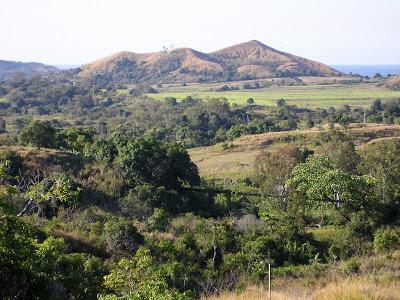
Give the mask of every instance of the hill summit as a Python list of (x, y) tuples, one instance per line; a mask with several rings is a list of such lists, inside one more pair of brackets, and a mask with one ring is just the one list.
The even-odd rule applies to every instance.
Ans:
[(204, 82), (232, 81), (237, 80), (259, 79), (275, 77), (308, 76), (336, 76), (342, 74), (338, 71), (321, 63), (276, 50), (256, 40), (247, 42), (228, 47), (211, 53), (204, 53), (188, 48), (179, 48), (174, 50), (140, 54), (131, 52), (123, 51), (82, 66), (77, 76), (85, 78), (90, 78), (103, 83), (107, 81), (114, 81), (126, 83), (138, 83), (142, 82), (161, 83)]

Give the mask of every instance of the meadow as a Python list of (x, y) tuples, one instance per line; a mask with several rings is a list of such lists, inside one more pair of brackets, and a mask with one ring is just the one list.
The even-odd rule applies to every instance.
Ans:
[[(292, 86), (284, 85), (275, 85), (265, 88), (228, 91), (219, 92), (215, 90), (216, 85), (200, 84), (183, 86), (172, 86), (159, 89), (161, 93), (153, 94), (148, 94), (148, 96), (157, 100), (162, 100), (168, 97), (173, 97), (178, 100), (182, 100), (188, 96), (197, 97), (206, 100), (223, 97), (227, 99), (230, 103), (241, 104), (245, 104), (249, 98), (253, 98), (256, 104), (261, 105), (272, 106), (276, 105), (277, 100), (284, 99), (290, 104), (302, 107), (314, 108), (339, 107), (345, 105), (349, 105), (355, 107), (369, 107), (373, 101), (377, 99), (386, 100), (400, 97), (400, 91), (392, 91), (382, 87), (378, 87), (373, 84), (367, 83), (362, 84), (348, 85), (342, 84), (320, 85), (313, 84), (309, 85), (297, 85)], [(219, 86), (224, 85), (220, 83)]]

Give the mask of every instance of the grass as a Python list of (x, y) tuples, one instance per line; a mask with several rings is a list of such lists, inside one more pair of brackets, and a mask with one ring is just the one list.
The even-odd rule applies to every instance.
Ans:
[[(264, 134), (242, 136), (231, 143), (231, 147), (225, 150), (219, 145), (189, 149), (188, 151), (192, 159), (198, 166), (201, 176), (208, 178), (214, 178), (219, 180), (230, 179), (234, 180), (244, 178), (248, 176), (252, 173), (254, 164), (257, 156), (263, 151), (275, 151), (280, 148), (290, 144), (302, 147), (315, 148), (312, 143), (313, 137), (321, 132), (316, 129), (310, 130), (302, 130), (266, 133)], [(376, 139), (400, 137), (400, 125), (385, 125), (367, 124), (367, 127), (358, 127), (354, 124), (350, 131), (354, 136), (356, 145), (361, 146)], [(287, 137), (290, 142), (284, 142)]]
[[(272, 270), (272, 299), (277, 300), (307, 299), (322, 300), (361, 300), (365, 299), (378, 300), (389, 300), (400, 299), (400, 251), (390, 253), (363, 257), (356, 259), (360, 264), (360, 273), (348, 275), (342, 270), (346, 269), (346, 262), (338, 263), (334, 264), (318, 275), (311, 273), (306, 273), (302, 276), (286, 277), (281, 277), (274, 276), (274, 270)], [(267, 285), (251, 286), (241, 293), (227, 292), (220, 295), (207, 298), (204, 300), (250, 300), (269, 299), (268, 294)]]
[[(319, 300), (380, 300), (389, 300), (400, 299), (400, 282), (396, 281), (387, 284), (383, 282), (377, 282), (368, 277), (355, 277), (332, 283), (323, 288), (319, 289), (312, 293), (306, 293), (307, 289), (288, 288), (282, 291), (273, 291), (271, 294), (271, 298), (275, 300), (304, 300), (308, 299)], [(254, 300), (269, 299), (267, 289), (260, 287), (251, 287), (241, 294), (231, 293), (226, 293), (219, 296), (209, 298), (206, 300)]]
[(285, 99), (288, 103), (299, 106), (312, 108), (321, 107), (338, 107), (345, 104), (353, 106), (367, 107), (371, 105), (372, 101), (378, 98), (384, 100), (400, 97), (400, 91), (393, 91), (370, 84), (346, 85), (315, 85), (293, 86), (280, 86), (276, 85), (266, 88), (249, 90), (227, 91), (223, 92), (209, 91), (213, 86), (205, 84), (203, 85), (190, 85), (186, 87), (180, 87), (174, 86), (161, 89), (159, 94), (148, 94), (148, 96), (157, 100), (162, 100), (166, 97), (174, 97), (181, 100), (189, 96), (199, 97), (206, 100), (223, 97), (227, 98), (230, 103), (245, 104), (248, 98), (253, 98), (256, 104), (271, 106), (276, 105), (276, 101), (280, 99)]
[(5, 97), (0, 97), (0, 103), (4, 103), (8, 101), (7, 100)]

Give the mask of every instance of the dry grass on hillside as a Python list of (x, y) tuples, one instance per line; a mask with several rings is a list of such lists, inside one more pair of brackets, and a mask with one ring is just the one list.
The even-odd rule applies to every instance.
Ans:
[[(393, 300), (400, 299), (400, 282), (394, 282), (387, 284), (381, 284), (374, 282), (368, 277), (354, 277), (338, 282), (334, 282), (327, 286), (319, 289), (310, 294), (305, 290), (291, 290), (273, 291), (271, 294), (271, 299), (276, 300), (304, 300), (308, 299), (317, 300)], [(241, 294), (229, 293), (214, 297), (209, 298), (206, 300), (260, 300), (269, 299), (268, 290), (260, 287), (251, 287)]]
[[(195, 148), (189, 150), (190, 157), (198, 166), (202, 176), (220, 179), (235, 179), (239, 176), (243, 177), (249, 175), (252, 171), (256, 157), (263, 151), (272, 151), (290, 144), (302, 147), (311, 147), (312, 138), (321, 132), (318, 128), (314, 128), (309, 130), (303, 130), (276, 132), (254, 135), (245, 135), (233, 141), (228, 148), (224, 150), (221, 145), (217, 145), (206, 147)], [(353, 135), (356, 145), (360, 146), (375, 140), (386, 138), (395, 138), (400, 137), (400, 125), (368, 124), (364, 126), (360, 126), (360, 124), (353, 124), (349, 129), (349, 133)], [(324, 130), (327, 129), (325, 125)]]
[[(272, 299), (277, 300), (302, 300), (306, 299), (317, 300), (393, 300), (400, 299), (400, 251), (396, 251), (389, 254), (382, 254), (363, 257), (357, 259), (360, 265), (359, 273), (355, 275), (348, 275), (342, 271), (346, 269), (347, 262), (342, 262), (333, 266), (320, 276), (315, 277), (312, 273), (298, 277), (287, 277), (273, 278), (272, 285)], [(216, 296), (202, 299), (204, 300), (254, 300), (269, 299), (268, 294), (268, 288), (261, 286), (250, 286), (242, 293), (229, 292)]]

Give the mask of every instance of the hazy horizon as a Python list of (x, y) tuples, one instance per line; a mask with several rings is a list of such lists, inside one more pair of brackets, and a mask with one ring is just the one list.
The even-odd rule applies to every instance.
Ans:
[(123, 50), (135, 52), (151, 52), (160, 51), (163, 46), (188, 47), (204, 52), (210, 52), (235, 44), (255, 39), (273, 48), (330, 65), (400, 65), (400, 41), (395, 38), (400, 27), (400, 20), (396, 15), (400, 10), (400, 2), (394, 0), (378, 1), (344, 0), (325, 2), (315, 0), (301, 1), (290, 0), (278, 1), (254, 1), (228, 0), (216, 1), (206, 0), (201, 2), (172, 0), (168, 1), (154, 0), (139, 3), (126, 0), (116, 0), (111, 3), (104, 0), (70, 1), (40, 0), (36, 1), (18, 0), (4, 0), (0, 14), (0, 26), (4, 28), (0, 45), (0, 59), (4, 60), (41, 62), (52, 65), (80, 65)]

